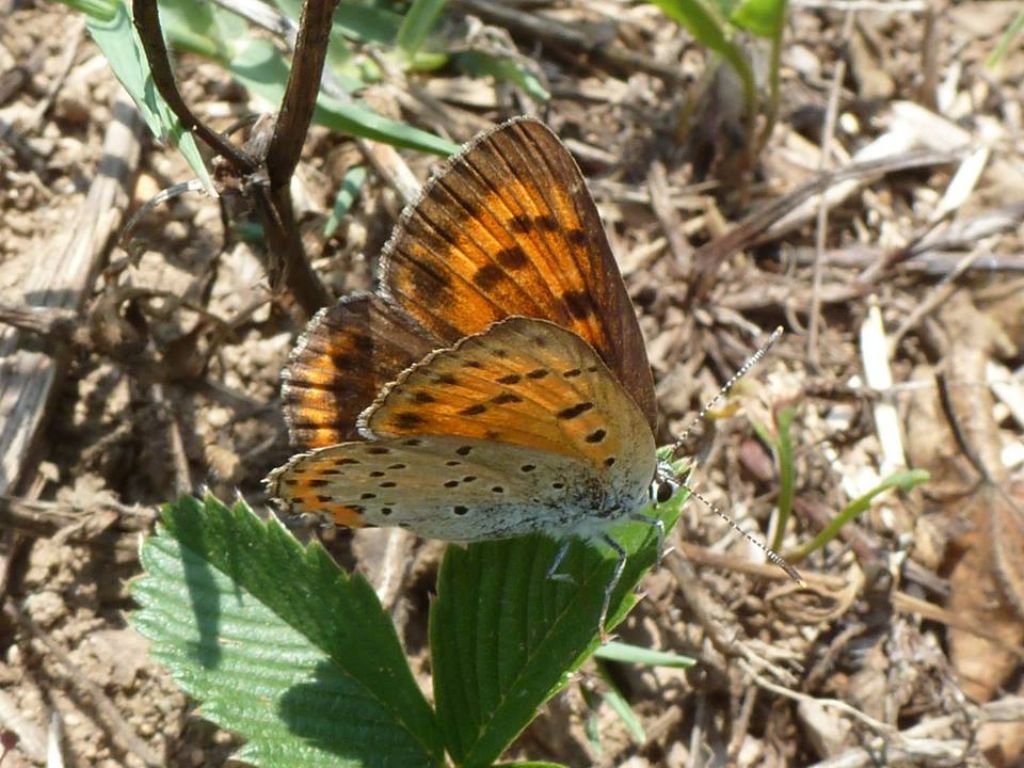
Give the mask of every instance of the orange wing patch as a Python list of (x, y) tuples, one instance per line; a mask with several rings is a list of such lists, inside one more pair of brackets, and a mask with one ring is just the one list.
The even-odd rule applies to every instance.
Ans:
[(541, 123), (528, 119), (512, 120), (469, 144), (425, 189), (421, 199), (405, 212), (383, 255), (383, 288), (427, 330), (449, 343), (483, 330), (498, 320), (517, 315), (547, 320), (578, 334), (594, 348), (640, 407), (652, 431), (655, 424), (655, 403), (649, 365), (639, 327), (594, 204), (577, 165), (558, 139)]
[(282, 397), (285, 414), (293, 444), (304, 449), (327, 446), (357, 437), (356, 421), (358, 416), (377, 396), (384, 385), (394, 380), (398, 374), (440, 345), (412, 320), (376, 296), (363, 295), (345, 299), (319, 313), (311, 322), (292, 355), (284, 374)]

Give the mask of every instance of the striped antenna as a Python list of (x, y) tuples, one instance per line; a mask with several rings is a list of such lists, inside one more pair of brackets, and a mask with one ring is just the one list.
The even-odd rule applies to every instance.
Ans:
[(696, 425), (704, 419), (709, 411), (715, 407), (729, 392), (767, 353), (781, 337), (784, 329), (780, 326), (774, 330), (765, 343), (748, 358), (740, 367), (722, 386), (718, 392), (691, 420), (689, 424), (671, 446), (670, 461), (676, 459), (678, 452), (694, 429)]
[[(774, 330), (764, 344), (751, 355), (743, 364), (724, 384), (719, 391), (696, 415), (671, 447), (670, 461), (675, 459), (679, 450), (686, 441), (696, 425), (706, 417), (707, 413), (726, 397), (729, 392), (770, 350), (783, 334), (781, 325)], [(782, 569), (787, 575), (802, 587), (805, 583), (798, 571), (782, 557), (752, 535), (740, 527), (734, 520), (719, 509), (702, 494), (684, 482), (682, 486), (694, 497), (723, 520), (735, 531), (741, 535), (749, 542), (764, 551), (768, 561)]]
[(765, 552), (767, 560), (782, 569), (787, 575), (801, 586), (806, 586), (805, 582), (798, 571), (780, 555), (743, 529), (731, 518), (719, 509), (702, 494), (688, 485), (682, 485), (688, 493), (721, 518), (735, 531), (741, 535), (749, 542)]

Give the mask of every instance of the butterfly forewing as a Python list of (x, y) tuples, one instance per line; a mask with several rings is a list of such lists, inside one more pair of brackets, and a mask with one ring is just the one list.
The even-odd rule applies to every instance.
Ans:
[(603, 509), (612, 517), (622, 516), (622, 502), (613, 497), (592, 468), (575, 458), (473, 439), (449, 437), (421, 437), (345, 443), (300, 455), (268, 477), (271, 495), (285, 499), (293, 512), (326, 515), (339, 524), (351, 527), (390, 525), (403, 527), (423, 537), (454, 541), (473, 541), (504, 538), (534, 532), (587, 535)]
[(548, 320), (578, 334), (594, 348), (637, 403), (652, 431), (655, 421), (655, 404), (650, 371), (639, 327), (594, 204), (575, 162), (551, 131), (536, 120), (518, 119), (501, 126), (468, 145), (425, 189), (421, 199), (405, 213), (384, 254), (384, 289), (428, 331), (451, 343), (508, 316), (520, 315)]

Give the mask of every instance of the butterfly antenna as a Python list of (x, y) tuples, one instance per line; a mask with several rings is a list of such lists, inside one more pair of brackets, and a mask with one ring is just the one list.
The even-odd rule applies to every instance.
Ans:
[(748, 358), (740, 367), (722, 386), (716, 395), (700, 409), (677, 439), (671, 446), (670, 461), (675, 460), (678, 452), (685, 443), (696, 426), (706, 417), (707, 413), (726, 397), (730, 391), (770, 350), (783, 334), (783, 329), (780, 325), (774, 330), (765, 343)]
[[(678, 452), (687, 440), (697, 424), (703, 421), (709, 411), (725, 398), (733, 387), (767, 354), (783, 334), (783, 329), (780, 325), (771, 334), (764, 344), (751, 355), (723, 385), (715, 396), (701, 408), (671, 447), (670, 462), (675, 460)], [(780, 568), (792, 579), (800, 585), (805, 583), (797, 570), (782, 557), (739, 526), (734, 520), (719, 509), (702, 494), (684, 482), (683, 485), (689, 493), (728, 524), (731, 528), (765, 553), (767, 560)]]
[(742, 528), (731, 518), (720, 510), (703, 495), (688, 485), (684, 485), (690, 496), (694, 497), (723, 520), (735, 531), (741, 535), (749, 542), (761, 549), (765, 553), (767, 560), (782, 569), (787, 575), (801, 586), (806, 585), (798, 571), (781, 556)]

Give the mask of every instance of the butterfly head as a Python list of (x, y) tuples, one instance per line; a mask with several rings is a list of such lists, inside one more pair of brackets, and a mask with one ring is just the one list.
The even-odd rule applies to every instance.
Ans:
[(668, 461), (662, 458), (658, 462), (657, 467), (649, 488), (649, 496), (652, 502), (660, 504), (668, 502), (684, 482), (679, 471)]

